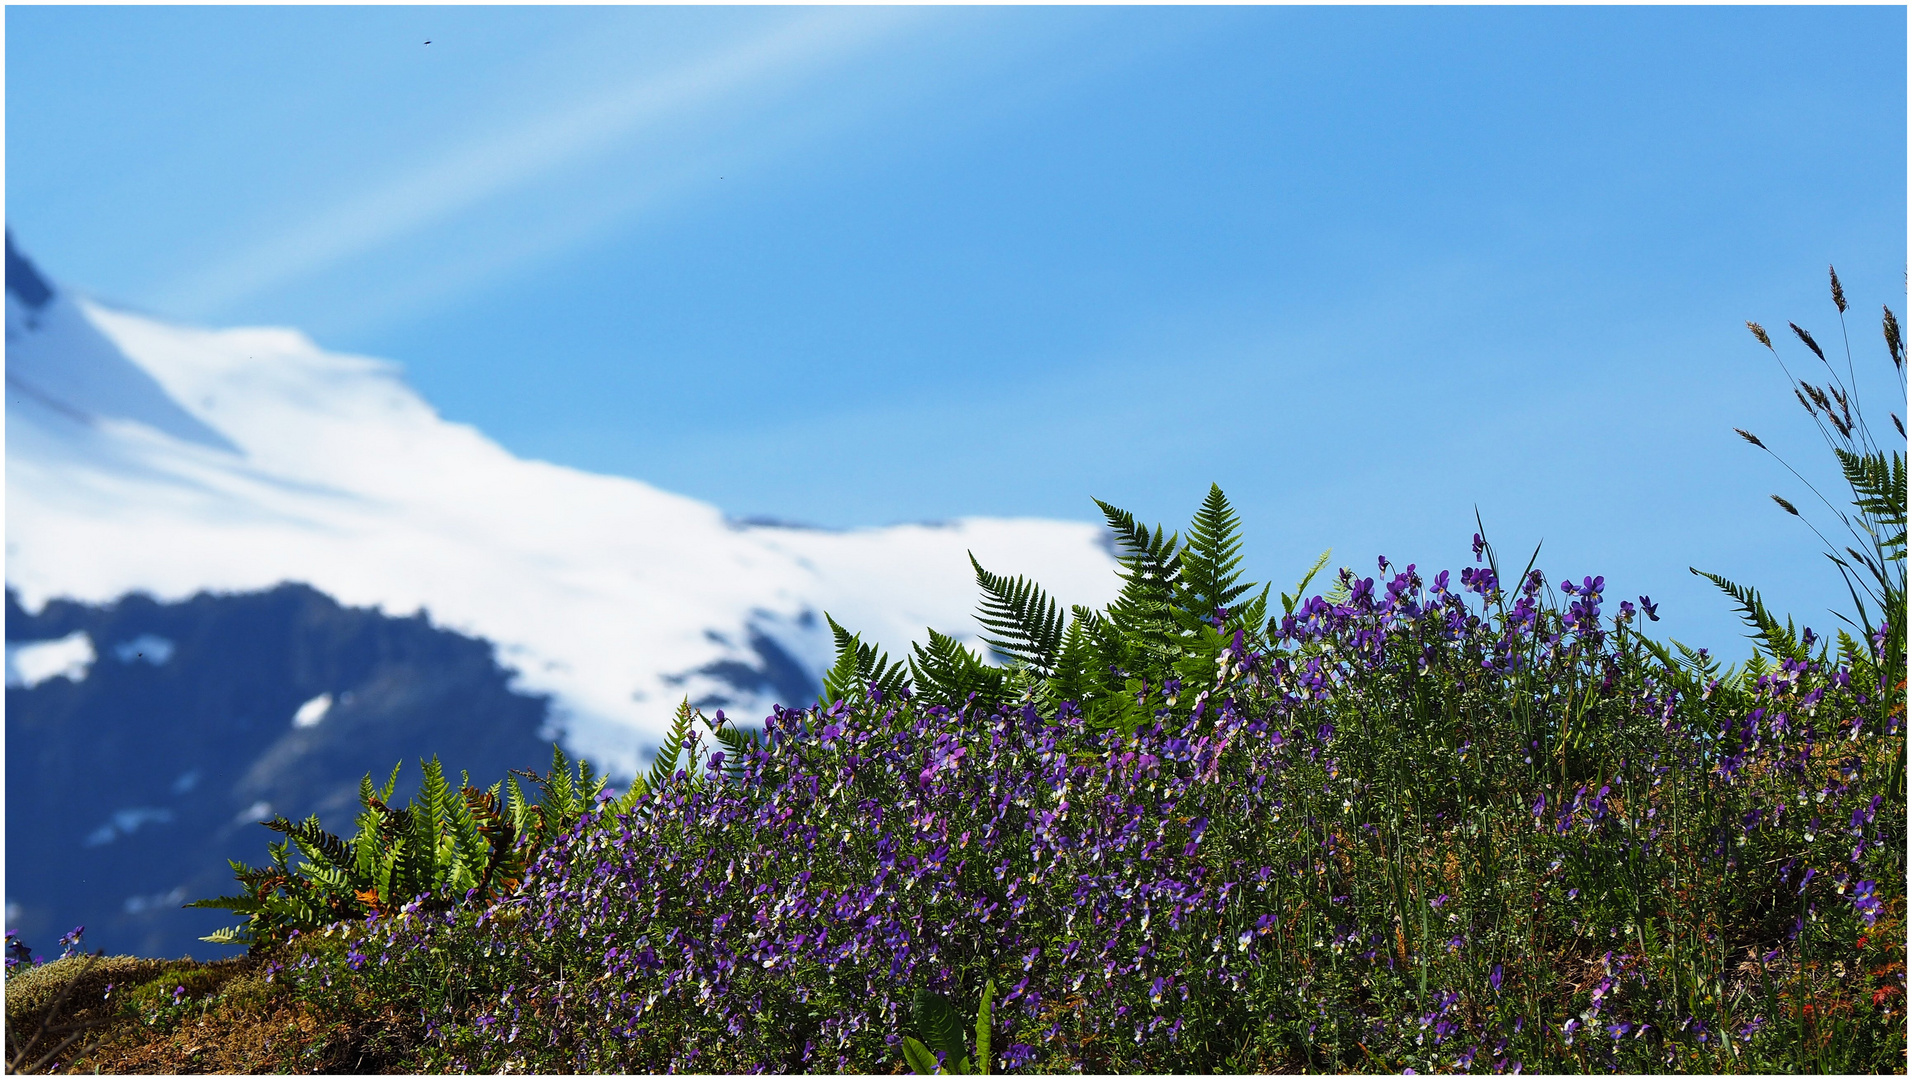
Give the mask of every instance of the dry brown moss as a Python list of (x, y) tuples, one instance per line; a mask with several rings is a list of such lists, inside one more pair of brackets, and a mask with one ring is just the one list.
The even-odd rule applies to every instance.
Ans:
[[(5, 982), (8, 1066), (49, 1071), (120, 1073), (352, 1073), (409, 1071), (412, 1059), (391, 1036), (405, 1025), (386, 1009), (355, 1016), (324, 1015), (265, 979), (263, 959), (246, 957), (209, 962), (92, 956), (71, 958), (18, 971)], [(47, 1055), (77, 1030), (78, 1038), (56, 1053)]]

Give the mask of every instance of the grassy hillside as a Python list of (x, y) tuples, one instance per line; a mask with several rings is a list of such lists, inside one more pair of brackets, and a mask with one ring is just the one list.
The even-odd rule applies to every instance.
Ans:
[[(1238, 580), (1240, 537), (1226, 499), (1214, 489), (1186, 534), (1165, 535), (1105, 506), (1126, 556), (1123, 594), (1104, 611), (1060, 611), (1034, 583), (976, 568), (998, 668), (938, 636), (896, 664), (842, 629), (824, 703), (775, 712), (756, 733), (681, 713), (682, 751), (620, 797), (560, 761), (536, 809), (514, 788), (431, 792), (401, 811), (366, 783), (360, 834), (348, 842), (278, 823), (294, 840), (232, 900), (254, 955), (222, 967), (69, 959), (9, 976), (9, 1039), (19, 1043), (43, 1017), (98, 1021), (49, 1067), (543, 1071), (905, 1071), (909, 1053), (994, 1071), (1874, 1072), (1905, 1069), (1906, 825), (1903, 428), (1889, 452), (1873, 441), (1835, 376), (1810, 403), (1849, 480), (1851, 626), (1829, 637), (1778, 619), (1751, 590), (1719, 579), (1753, 626), (1756, 652), (1735, 664), (1653, 635), (1650, 597), (1611, 602), (1602, 581), (1504, 561), (1483, 535), (1458, 575), (1377, 560), (1371, 575), (1343, 568), (1322, 592), (1281, 594)], [(1887, 342), (1902, 379), (1903, 350), (1888, 312)]]

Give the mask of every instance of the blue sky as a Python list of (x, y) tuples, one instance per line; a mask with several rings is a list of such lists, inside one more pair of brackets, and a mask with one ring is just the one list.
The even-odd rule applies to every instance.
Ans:
[(1476, 506), (1509, 559), (1539, 543), (1549, 576), (1605, 574), (1611, 598), (1652, 593), (1671, 633), (1738, 655), (1731, 609), (1688, 565), (1725, 572), (1823, 629), (1840, 587), (1810, 534), (1767, 501), (1775, 491), (1805, 506), (1801, 485), (1731, 432), (1750, 428), (1814, 478), (1830, 478), (1816, 436), (1743, 321), (1840, 340), (1824, 268), (1839, 266), (1861, 388), (1882, 418), (1900, 393), (1877, 336), (1880, 304), (1905, 314), (1907, 17), (1903, 8), (102, 8), (10, 7), (6, 14), (7, 224), (50, 275), (107, 299), (187, 322), (293, 324), (328, 348), (390, 357), (447, 417), (472, 423), (520, 455), (636, 477), (749, 514), (841, 527), (981, 514), (1094, 518), (1093, 495), (1176, 526), (1217, 480), (1242, 511), (1253, 574), (1289, 586), (1320, 550), (1368, 571), (1377, 553), (1432, 569), (1467, 565)]

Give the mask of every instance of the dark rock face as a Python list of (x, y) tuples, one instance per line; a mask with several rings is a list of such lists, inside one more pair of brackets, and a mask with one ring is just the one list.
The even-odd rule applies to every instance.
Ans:
[[(737, 660), (718, 660), (684, 673), (663, 676), (663, 681), (670, 685), (684, 685), (694, 676), (703, 676), (728, 688), (707, 692), (690, 702), (694, 707), (703, 710), (738, 707), (739, 703), (765, 695), (786, 706), (803, 707), (816, 699), (824, 687), (816, 674), (794, 657), (773, 638), (754, 625), (747, 627), (746, 647), (756, 660), (755, 664)], [(706, 637), (726, 645), (731, 640), (716, 631), (706, 630)], [(814, 613), (806, 610), (799, 620), (799, 625), (809, 626), (815, 623)]]
[(236, 885), (226, 859), (262, 864), (274, 834), (256, 823), (276, 813), (298, 820), (317, 812), (328, 830), (348, 836), (354, 831), (359, 779), (369, 771), (381, 785), (400, 761), (399, 802), (418, 789), (420, 759), (437, 754), (452, 779), (465, 770), (474, 784), (488, 787), (514, 768), (546, 769), (551, 757), (546, 699), (513, 693), (489, 643), (432, 627), (426, 615), (394, 619), (372, 610), (346, 608), (307, 586), (288, 584), (262, 593), (198, 596), (170, 605), (136, 593), (102, 608), (54, 600), (38, 615), (27, 615), (8, 592), (5, 630), (9, 647), (86, 632), (97, 658), (78, 682), (64, 675), (6, 688), (7, 923), (44, 954), (73, 925), (86, 925), (85, 945), (113, 953), (210, 958), (235, 952), (196, 939), (240, 919), (225, 910), (182, 910), (185, 901), (230, 893)]
[(10, 230), (6, 233), (5, 274), (6, 289), (30, 309), (38, 309), (45, 306), (52, 296), (53, 290), (29, 260), (17, 251)]

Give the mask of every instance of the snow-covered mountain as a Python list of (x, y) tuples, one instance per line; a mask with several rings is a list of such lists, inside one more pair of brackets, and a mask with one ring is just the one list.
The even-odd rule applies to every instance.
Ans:
[[(1087, 523), (979, 518), (838, 532), (737, 522), (713, 506), (639, 482), (516, 457), (469, 426), (443, 420), (386, 361), (329, 353), (292, 329), (191, 329), (104, 305), (47, 282), (7, 241), (7, 585), (28, 615), (59, 597), (97, 606), (138, 591), (162, 601), (303, 583), (344, 605), (398, 615), (427, 611), (433, 624), (492, 643), (521, 691), (551, 698), (551, 729), (570, 750), (625, 776), (638, 770), (681, 697), (753, 720), (774, 700), (803, 703), (833, 652), (824, 612), (900, 657), (928, 626), (974, 641), (977, 594), (966, 550), (994, 571), (1033, 577), (1065, 603), (1104, 604), (1116, 591), (1115, 565), (1103, 529)], [(54, 653), (21, 653), (9, 643), (9, 685), (25, 685), (20, 663), (60, 661)]]

